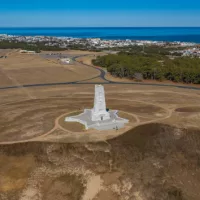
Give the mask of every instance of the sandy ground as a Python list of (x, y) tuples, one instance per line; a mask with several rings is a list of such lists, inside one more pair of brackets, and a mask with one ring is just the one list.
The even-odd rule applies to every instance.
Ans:
[[(94, 85), (73, 85), (24, 88), (1, 90), (0, 106), (1, 110), (0, 117), (0, 199), (5, 200), (107, 200), (180, 200), (184, 199), (199, 200), (200, 174), (199, 160), (200, 144), (200, 91), (167, 87), (161, 87), (130, 85), (105, 85), (107, 107), (111, 109), (118, 109), (120, 116), (130, 119), (129, 123), (124, 129), (109, 131), (97, 131), (93, 130), (85, 131), (80, 124), (63, 123), (64, 117), (75, 112), (79, 112), (85, 108), (93, 108)], [(68, 67), (60, 65), (36, 55), (21, 55), (16, 52), (11, 51), (7, 61), (0, 60), (1, 77), (0, 86), (55, 81), (60, 82), (65, 80), (81, 79), (98, 75), (97, 71), (77, 63)], [(72, 51), (66, 53), (72, 56), (86, 53)], [(27, 77), (30, 72), (30, 78)]]

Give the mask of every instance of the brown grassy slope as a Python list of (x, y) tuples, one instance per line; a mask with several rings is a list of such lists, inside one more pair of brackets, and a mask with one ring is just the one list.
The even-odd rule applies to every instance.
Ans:
[[(83, 183), (85, 179), (84, 173), (76, 176), (75, 183), (66, 178), (62, 178), (64, 174), (68, 178), (71, 175), (70, 166), (74, 166), (74, 168), (88, 170), (97, 175), (99, 175), (104, 179), (109, 174), (115, 176), (114, 182), (105, 182), (109, 191), (115, 194), (113, 198), (118, 199), (126, 195), (128, 199), (137, 199), (136, 196), (149, 200), (153, 199), (158, 200), (198, 200), (200, 197), (199, 189), (200, 185), (200, 167), (199, 160), (200, 156), (198, 152), (200, 152), (200, 138), (199, 131), (194, 129), (186, 130), (160, 124), (151, 124), (138, 127), (117, 138), (104, 142), (89, 144), (63, 144), (35, 143), (29, 143), (1, 146), (1, 154), (7, 157), (15, 157), (17, 162), (18, 156), (23, 156), (32, 155), (35, 159), (35, 165), (40, 166), (44, 164), (47, 168), (46, 176), (49, 172), (48, 182), (46, 178), (41, 176), (41, 179), (47, 182), (51, 185), (54, 184), (59, 186), (52, 189), (51, 193), (53, 198), (65, 199), (67, 194), (62, 192), (60, 189), (64, 184), (71, 184), (79, 190), (79, 199), (82, 194)], [(52, 177), (50, 171), (63, 169), (63, 173)], [(39, 190), (44, 196), (48, 196), (48, 191), (44, 188)], [(124, 181), (130, 183), (128, 189), (123, 190)], [(111, 188), (114, 183), (119, 190), (118, 194)], [(11, 163), (9, 162), (3, 164), (10, 168)], [(15, 178), (13, 174), (9, 174), (11, 179)], [(71, 199), (77, 199), (77, 196), (71, 196)], [(10, 190), (15, 193), (17, 191), (13, 188)], [(4, 170), (1, 164), (0, 171)], [(55, 147), (49, 152), (51, 146)], [(60, 184), (60, 178), (63, 180)], [(117, 176), (116, 172), (120, 172)]]

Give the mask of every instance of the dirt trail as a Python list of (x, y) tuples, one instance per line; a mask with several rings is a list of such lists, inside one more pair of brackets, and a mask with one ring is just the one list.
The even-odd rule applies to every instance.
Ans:
[[(61, 129), (66, 132), (70, 132), (69, 131), (63, 128), (59, 125), (59, 119), (64, 116), (76, 112), (75, 111), (71, 112), (65, 113), (55, 119), (55, 124), (53, 128), (49, 131), (37, 137), (27, 140), (14, 141), (8, 142), (0, 142), (0, 144), (10, 144), (19, 143), (35, 141), (47, 141), (45, 137), (49, 135), (55, 131), (55, 130), (60, 129)], [(163, 117), (158, 119), (148, 120), (144, 122), (140, 122), (140, 120), (136, 114), (134, 114), (126, 112), (125, 113), (129, 114), (135, 118), (136, 120), (136, 121), (127, 131), (138, 126), (161, 121), (171, 117), (173, 110), (168, 109), (161, 107), (163, 109), (168, 113)], [(87, 134), (87, 136), (89, 132), (94, 132), (90, 130), (86, 133), (82, 132), (73, 132), (73, 136), (76, 138), (80, 135)], [(99, 133), (98, 136), (99, 137), (103, 139), (101, 140), (105, 140), (105, 135), (102, 135), (102, 137)], [(117, 137), (116, 132), (113, 132), (113, 137)], [(130, 101), (134, 101), (136, 100), (128, 100)], [(135, 101), (137, 102), (141, 102), (143, 101)], [(150, 105), (154, 105), (156, 104), (152, 104)], [(110, 131), (110, 133), (108, 132), (110, 135), (111, 133)], [(120, 135), (123, 134), (122, 132)]]

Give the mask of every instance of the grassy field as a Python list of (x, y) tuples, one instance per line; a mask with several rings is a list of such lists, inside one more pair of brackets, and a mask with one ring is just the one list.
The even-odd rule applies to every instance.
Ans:
[[(105, 85), (106, 100), (107, 108), (119, 110), (119, 116), (131, 120), (123, 129), (107, 131), (84, 130), (83, 126), (77, 123), (64, 123), (64, 116), (77, 114), (86, 108), (93, 108), (94, 90), (94, 85), (90, 84), (76, 85), (21, 88), (15, 89), (1, 90), (0, 107), (0, 199), (5, 200), (103, 200), (200, 200), (200, 194), (199, 190), (200, 184), (200, 111), (199, 107), (200, 97), (200, 92), (196, 90), (181, 89), (168, 87), (160, 87), (133, 85)], [(79, 80), (99, 74), (96, 70), (85, 67), (79, 63), (74, 63), (74, 66), (70, 65), (70, 70), (65, 66), (48, 61), (37, 55), (21, 55), (16, 52), (11, 52), (10, 57), (5, 61), (0, 60), (1, 77), (0, 82), (1, 87), (11, 85), (37, 83), (57, 81)], [(84, 52), (64, 52), (70, 56), (79, 55)]]
[[(76, 64), (68, 65), (59, 64), (58, 58), (46, 59), (38, 54), (28, 55), (21, 54), (15, 51), (11, 51), (6, 59), (0, 59), (0, 86), (9, 86), (19, 84), (17, 85), (31, 84), (46, 83), (63, 82), (67, 82), (87, 79), (96, 76), (100, 73), (93, 68), (87, 67), (87, 70), (80, 65)], [(71, 54), (74, 52), (62, 52), (62, 56), (70, 57), (80, 55), (83, 53), (81, 52), (76, 52), (79, 54)], [(42, 52), (43, 55), (46, 52)]]

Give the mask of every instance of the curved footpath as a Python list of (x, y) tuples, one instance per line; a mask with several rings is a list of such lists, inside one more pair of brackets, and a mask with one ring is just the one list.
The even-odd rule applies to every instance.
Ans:
[[(119, 82), (111, 81), (105, 78), (106, 73), (103, 69), (90, 65), (80, 62), (76, 61), (76, 59), (83, 56), (87, 56), (89, 54), (85, 54), (87, 55), (75, 56), (72, 59), (72, 60), (81, 64), (88, 67), (91, 67), (99, 71), (100, 73), (100, 75), (83, 80), (79, 80), (71, 82), (65, 82), (47, 83), (33, 84), (19, 85), (3, 87), (0, 87), (0, 90), (14, 89), (21, 88), (35, 87), (54, 86), (61, 85), (80, 84), (84, 84), (82, 85), (91, 84), (112, 84), (131, 85), (140, 85), (149, 86), (166, 87), (170, 87), (186, 89), (200, 90), (200, 88), (191, 86), (178, 85), (166, 84), (145, 83), (129, 82)], [(100, 78), (106, 82), (85, 82), (83, 81), (87, 81), (95, 79), (96, 78)]]

